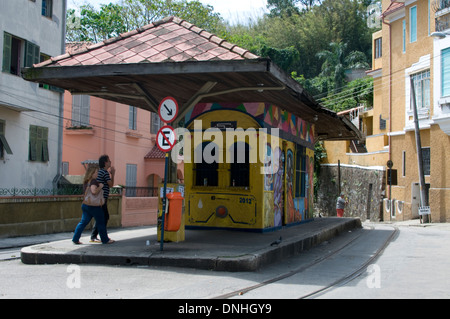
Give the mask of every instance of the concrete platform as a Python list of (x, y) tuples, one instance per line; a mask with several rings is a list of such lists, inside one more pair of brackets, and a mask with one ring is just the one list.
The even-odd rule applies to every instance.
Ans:
[[(128, 229), (111, 230), (109, 236), (117, 242), (110, 245), (89, 243), (88, 232), (81, 239), (82, 245), (73, 245), (71, 238), (22, 248), (21, 253), (21, 261), (26, 264), (91, 264), (165, 266), (194, 268), (221, 271), (255, 271), (266, 265), (300, 253), (313, 247), (341, 233), (361, 227), (361, 220), (352, 218), (319, 218), (310, 222), (269, 233), (254, 233), (225, 230), (186, 230), (186, 241), (178, 243), (164, 243), (164, 250), (160, 252), (160, 244), (157, 240), (156, 227), (144, 227)], [(275, 241), (282, 237), (281, 243), (270, 245)]]

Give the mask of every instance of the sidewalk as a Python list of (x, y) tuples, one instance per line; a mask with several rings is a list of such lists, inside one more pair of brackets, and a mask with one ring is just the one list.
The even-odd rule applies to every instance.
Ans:
[[(51, 264), (60, 263), (122, 265), (166, 266), (205, 269), (220, 271), (255, 271), (268, 264), (299, 253), (332, 238), (340, 233), (361, 227), (360, 219), (348, 218), (318, 218), (313, 221), (296, 226), (283, 228), (279, 231), (268, 233), (255, 233), (225, 230), (186, 230), (186, 241), (178, 243), (164, 243), (164, 251), (160, 251), (160, 244), (157, 240), (156, 227), (145, 227), (111, 230), (109, 236), (117, 242), (111, 245), (91, 244), (88, 236), (82, 236), (81, 241), (84, 245), (74, 245), (71, 240), (71, 234), (66, 234), (66, 239), (53, 241), (23, 248), (21, 252), (22, 262), (26, 264)], [(271, 245), (281, 237), (281, 243)]]

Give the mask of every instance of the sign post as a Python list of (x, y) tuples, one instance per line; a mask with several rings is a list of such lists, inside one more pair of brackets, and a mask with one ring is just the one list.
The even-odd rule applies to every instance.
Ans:
[[(175, 131), (173, 127), (166, 125), (161, 128), (158, 132), (156, 138), (157, 147), (163, 152), (165, 153), (165, 166), (164, 183), (162, 203), (161, 233), (160, 250), (163, 251), (164, 239), (165, 216), (167, 203), (167, 198), (166, 194), (167, 190), (167, 182), (169, 159), (169, 153), (173, 148), (175, 144), (176, 138)], [(176, 117), (178, 113), (178, 105), (175, 99), (171, 97), (167, 97), (161, 101), (158, 112), (161, 120), (166, 123), (171, 123)]]

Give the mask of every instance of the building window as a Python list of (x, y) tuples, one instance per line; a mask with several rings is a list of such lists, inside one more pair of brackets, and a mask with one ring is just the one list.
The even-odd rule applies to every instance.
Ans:
[(48, 140), (48, 127), (42, 127), (38, 126), (30, 125), (29, 146), (29, 160), (32, 161), (45, 162), (49, 161)]
[(406, 51), (406, 20), (403, 20), (402, 31), (403, 49), (403, 53), (407, 52)]
[(406, 175), (406, 151), (403, 151), (402, 154), (402, 176), (405, 177)]
[(381, 58), (382, 56), (382, 38), (377, 38), (379, 39), (375, 39), (374, 48), (375, 46), (375, 59)]
[(441, 51), (441, 93), (442, 97), (450, 96), (450, 48)]
[(42, 0), (42, 16), (44, 16), (50, 18), (52, 17), (52, 7), (53, 1), (51, 0)]
[(126, 196), (129, 197), (136, 197), (137, 176), (137, 165), (135, 164), (126, 164)]
[(90, 126), (90, 96), (86, 95), (72, 95), (72, 126), (75, 127)]
[(0, 120), (0, 158), (4, 158), (4, 153), (6, 150), (6, 153), (12, 155), (12, 152), (10, 147), (6, 139), (5, 134), (5, 121)]
[(137, 108), (133, 106), (129, 106), (129, 129), (133, 130), (137, 130)]
[(417, 40), (417, 6), (413, 6), (415, 7), (410, 8), (410, 42), (416, 42)]
[(411, 75), (413, 79), (416, 98), (416, 104), (418, 109), (430, 109), (430, 70), (425, 71), (421, 72)]
[(430, 174), (430, 153), (430, 148), (428, 147), (424, 148), (422, 148), (423, 164), (423, 171), (424, 175), (429, 176)]
[(69, 175), (69, 162), (62, 162), (62, 175), (67, 176), (65, 175)]
[(31, 67), (40, 61), (40, 47), (28, 41), (19, 38), (12, 35), (8, 33), (4, 32), (3, 45), (3, 52), (2, 71), (5, 72), (16, 75), (20, 75), (21, 67)]
[(153, 134), (157, 134), (159, 130), (161, 127), (161, 123), (162, 123), (158, 114), (153, 112), (151, 112), (151, 118), (150, 133)]

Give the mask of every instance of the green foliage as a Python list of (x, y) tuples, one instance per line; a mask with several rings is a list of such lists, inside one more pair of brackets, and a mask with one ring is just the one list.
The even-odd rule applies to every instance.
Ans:
[(324, 144), (321, 140), (315, 144), (314, 159), (314, 174), (313, 178), (314, 188), (314, 198), (317, 199), (318, 190), (320, 189), (320, 164), (322, 160), (323, 159), (327, 157), (326, 148), (325, 150)]
[(212, 6), (203, 4), (196, 0), (123, 0), (120, 5), (102, 5), (99, 11), (88, 5), (82, 6), (80, 16), (76, 16), (74, 10), (68, 10), (67, 14), (68, 24), (67, 41), (86, 41), (97, 42), (143, 26), (168, 16), (177, 16), (221, 37), (262, 57), (268, 57), (284, 70), (289, 73), (313, 96), (326, 107), (336, 111), (354, 107), (363, 102), (371, 104), (372, 84), (371, 79), (356, 80), (347, 84), (346, 77), (347, 70), (357, 68), (368, 68), (371, 60), (371, 31), (367, 26), (367, 6), (374, 1), (368, 0), (268, 0), (268, 6), (270, 13), (255, 20), (249, 20), (247, 24), (230, 25), (225, 22)]
[(336, 92), (332, 91), (325, 97), (318, 100), (323, 106), (336, 112), (344, 111), (345, 110), (354, 108), (358, 106), (358, 104), (364, 104), (368, 107), (371, 107), (373, 103), (373, 78), (369, 77), (364, 77), (366, 78), (357, 79), (346, 84), (340, 92)]
[[(214, 13), (212, 6), (201, 4), (198, 0), (192, 1), (180, 0), (176, 1), (160, 0), (124, 0), (122, 5), (109, 4), (107, 5), (101, 5), (100, 10), (97, 10), (90, 5), (85, 5), (81, 6), (80, 16), (77, 17), (74, 10), (68, 10), (67, 14), (68, 22), (67, 24), (68, 28), (66, 38), (68, 42), (79, 41), (87, 41), (96, 43), (112, 37), (116, 37), (121, 33), (133, 30), (169, 16), (177, 16), (215, 34), (224, 34), (226, 29), (225, 24), (223, 20), (218, 13)], [(75, 23), (75, 19), (79, 19), (80, 23)]]

